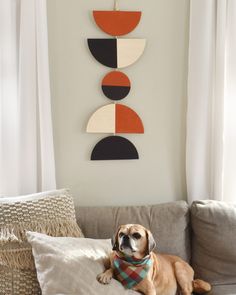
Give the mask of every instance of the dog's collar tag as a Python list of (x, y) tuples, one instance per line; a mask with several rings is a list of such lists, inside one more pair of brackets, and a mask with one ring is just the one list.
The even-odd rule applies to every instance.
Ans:
[(152, 264), (152, 260), (151, 260), (150, 256), (148, 256), (143, 259), (138, 259), (130, 257), (122, 257), (122, 258), (117, 255), (116, 255), (113, 262), (114, 266), (114, 272), (115, 276), (127, 289), (131, 289), (139, 283), (146, 277), (149, 270)]

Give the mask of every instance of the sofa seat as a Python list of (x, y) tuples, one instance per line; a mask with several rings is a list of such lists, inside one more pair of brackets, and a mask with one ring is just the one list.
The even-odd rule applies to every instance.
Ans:
[(210, 293), (207, 294), (210, 295), (236, 295), (236, 284), (234, 285), (223, 285), (213, 286), (213, 287)]
[(189, 262), (190, 261), (195, 271), (196, 277), (207, 281), (213, 285), (212, 291), (208, 295), (236, 295), (236, 205), (232, 205), (221, 202), (213, 201), (204, 201), (194, 202), (190, 208), (185, 201), (174, 202), (150, 206), (110, 207), (77, 207), (76, 212), (77, 220), (87, 238), (111, 238), (119, 225), (130, 223), (138, 223), (143, 225), (151, 230), (157, 243), (157, 251), (160, 253), (167, 253), (177, 255)]

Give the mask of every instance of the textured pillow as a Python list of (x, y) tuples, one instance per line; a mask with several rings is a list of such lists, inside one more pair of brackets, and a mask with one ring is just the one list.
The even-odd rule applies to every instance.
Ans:
[(35, 266), (32, 254), (31, 246), (27, 241), (25, 231), (30, 230), (45, 233), (52, 236), (62, 236), (81, 237), (82, 233), (76, 222), (75, 215), (75, 211), (72, 197), (69, 195), (67, 190), (58, 190), (31, 195), (8, 198), (0, 198), (0, 294), (25, 294), (40, 294), (40, 290), (36, 276)]
[(55, 294), (66, 295), (105, 295), (135, 295), (140, 293), (129, 290), (125, 290), (123, 286), (117, 281), (113, 279), (109, 285), (101, 285), (96, 279), (97, 275), (104, 271), (104, 264), (106, 264), (108, 255), (111, 251), (111, 240), (104, 240), (69, 238), (61, 238), (50, 237), (46, 235), (33, 232), (27, 232), (28, 241), (31, 243), (36, 266), (38, 279), (42, 290), (43, 295)]
[(193, 203), (191, 209), (191, 219), (193, 231), (192, 256), (192, 262), (196, 275), (196, 277), (204, 279), (214, 284), (236, 284), (236, 205), (215, 201), (199, 201)]

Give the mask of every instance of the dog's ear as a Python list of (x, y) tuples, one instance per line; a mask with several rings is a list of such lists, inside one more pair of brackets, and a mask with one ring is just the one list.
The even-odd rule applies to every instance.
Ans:
[(148, 255), (155, 249), (156, 245), (156, 243), (152, 234), (149, 230), (146, 230), (147, 240), (147, 255)]
[(117, 251), (119, 250), (118, 239), (119, 229), (120, 231), (121, 226), (120, 225), (116, 232), (113, 236), (111, 240), (112, 245), (112, 249), (113, 251)]

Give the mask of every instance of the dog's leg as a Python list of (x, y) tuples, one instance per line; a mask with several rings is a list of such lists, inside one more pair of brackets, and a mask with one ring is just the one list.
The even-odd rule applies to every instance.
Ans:
[(137, 287), (133, 288), (133, 290), (138, 291), (145, 295), (157, 295), (155, 287), (152, 281), (145, 280), (145, 284), (144, 281), (138, 284)]
[(150, 282), (147, 286), (147, 288), (145, 292), (143, 293), (146, 295), (157, 295), (156, 292), (156, 290), (152, 282)]
[(191, 295), (193, 291), (193, 280), (194, 272), (193, 270), (187, 263), (178, 261), (174, 265), (176, 278), (181, 290), (181, 294), (184, 295)]
[(114, 269), (110, 268), (108, 269), (102, 273), (97, 276), (97, 280), (102, 284), (109, 284), (113, 276), (113, 270)]
[(193, 281), (193, 291), (200, 294), (208, 292), (211, 290), (211, 285), (208, 283), (202, 280), (197, 279)]

